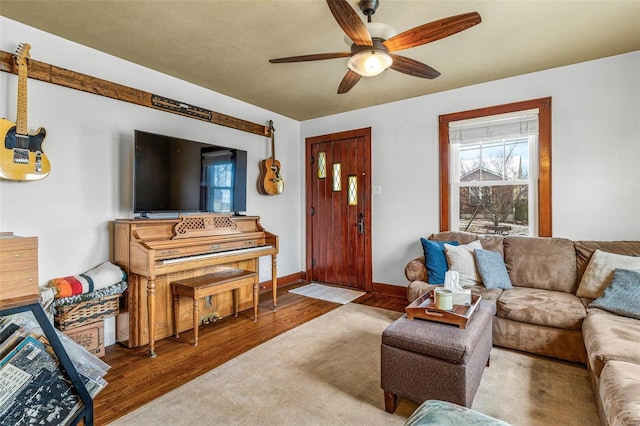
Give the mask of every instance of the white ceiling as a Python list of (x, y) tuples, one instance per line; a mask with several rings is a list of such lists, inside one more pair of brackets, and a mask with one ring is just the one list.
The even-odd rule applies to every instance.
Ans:
[[(382, 0), (372, 21), (387, 23), (401, 32), (430, 21), (476, 10), (482, 17), (481, 24), (447, 38), (398, 53), (428, 64), (442, 73), (434, 80), (413, 77), (390, 70), (376, 77), (364, 78), (347, 94), (337, 95), (337, 88), (346, 71), (346, 58), (300, 63), (270, 64), (268, 59), (306, 54), (349, 51), (343, 40), (343, 33), (323, 0), (156, 0), (64, 1), (0, 0), (0, 15), (127, 60), (159, 71), (298, 120), (309, 119), (589, 60), (640, 50), (640, 0), (605, 1), (443, 0)], [(348, 0), (361, 17), (357, 0)], [(217, 111), (215, 104), (202, 106)]]

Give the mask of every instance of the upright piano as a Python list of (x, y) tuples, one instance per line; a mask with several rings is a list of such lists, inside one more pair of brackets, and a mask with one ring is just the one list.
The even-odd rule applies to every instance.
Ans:
[[(199, 214), (167, 219), (117, 219), (114, 226), (115, 252), (115, 262), (127, 272), (129, 288), (125, 293), (122, 313), (117, 317), (117, 340), (129, 347), (137, 347), (148, 344), (151, 357), (155, 357), (155, 341), (170, 336), (174, 333), (174, 323), (170, 282), (237, 269), (259, 272), (259, 257), (271, 255), (272, 271), (273, 311), (276, 309), (278, 236), (264, 230), (258, 216), (235, 216), (228, 214)], [(233, 299), (230, 293), (211, 296), (199, 301), (200, 319), (228, 316), (233, 310)], [(189, 299), (180, 299), (179, 316), (175, 320), (179, 332), (193, 328), (192, 316), (193, 304)], [(245, 279), (247, 285), (239, 290), (240, 311), (252, 306), (253, 286), (258, 284), (258, 274), (251, 274)]]

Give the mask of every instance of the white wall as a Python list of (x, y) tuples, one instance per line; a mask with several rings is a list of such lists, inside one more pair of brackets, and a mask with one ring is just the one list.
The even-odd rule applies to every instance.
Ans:
[[(33, 59), (188, 103), (260, 124), (274, 120), (278, 158), (282, 165), (286, 191), (278, 197), (261, 196), (254, 190), (259, 174), (259, 161), (270, 156), (270, 139), (252, 134), (30, 79), (28, 83), (28, 128), (32, 132), (41, 125), (48, 131), (42, 147), (51, 161), (51, 174), (43, 180), (32, 182), (0, 181), (0, 231), (11, 231), (18, 235), (39, 237), (39, 284), (44, 284), (51, 278), (81, 273), (112, 257), (109, 225), (114, 219), (132, 217), (131, 180), (134, 129), (138, 129), (247, 150), (248, 154), (248, 214), (261, 216), (261, 224), (268, 230), (280, 236), (279, 277), (300, 272), (301, 224), (299, 122), (65, 40), (0, 16), (0, 49), (13, 53), (19, 42), (30, 42)], [(0, 72), (0, 116), (15, 122), (17, 76)], [(268, 280), (271, 274), (270, 258), (262, 258), (260, 280)]]
[[(384, 105), (303, 122), (301, 128), (301, 141), (308, 137), (364, 127), (372, 127), (372, 185), (382, 185), (382, 194), (372, 196), (373, 280), (380, 283), (407, 285), (403, 268), (409, 260), (423, 254), (418, 238), (439, 231), (439, 188), (438, 115), (542, 97), (552, 97), (552, 180), (553, 236), (577, 239), (610, 240), (640, 238), (640, 51), (627, 54), (463, 88)], [(430, 84), (417, 79), (415, 84)]]

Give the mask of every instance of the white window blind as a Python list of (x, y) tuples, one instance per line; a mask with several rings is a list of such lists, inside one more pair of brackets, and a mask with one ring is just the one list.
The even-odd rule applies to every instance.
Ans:
[(520, 111), (513, 113), (503, 114), (453, 122), (449, 123), (449, 139), (451, 144), (460, 144), (477, 143), (481, 141), (486, 141), (524, 137), (538, 134), (538, 109)]

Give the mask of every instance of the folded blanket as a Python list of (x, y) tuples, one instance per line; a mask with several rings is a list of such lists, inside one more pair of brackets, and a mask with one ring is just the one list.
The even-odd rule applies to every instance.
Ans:
[(125, 272), (118, 266), (107, 261), (88, 271), (82, 274), (53, 279), (49, 281), (49, 286), (53, 288), (56, 294), (55, 297), (60, 298), (81, 294), (88, 293), (105, 288), (125, 280), (126, 276)]
[(60, 307), (75, 305), (86, 301), (99, 299), (105, 297), (122, 294), (128, 287), (126, 280), (115, 284), (92, 292), (60, 298), (54, 299), (50, 307), (51, 312), (55, 315), (57, 314), (57, 308)]

